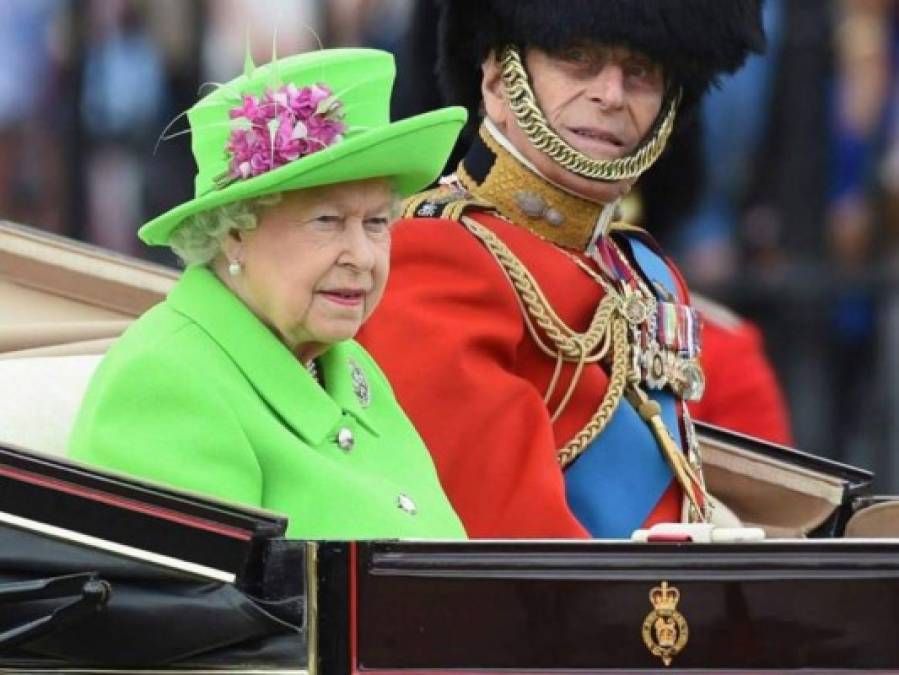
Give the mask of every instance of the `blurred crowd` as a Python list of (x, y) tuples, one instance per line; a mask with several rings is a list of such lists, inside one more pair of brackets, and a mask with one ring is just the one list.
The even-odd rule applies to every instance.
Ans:
[(130, 254), (147, 255), (133, 234), (138, 223), (185, 200), (193, 189), (188, 137), (177, 134), (187, 126), (180, 114), (191, 106), (200, 90), (241, 73), (248, 46), (256, 63), (267, 63), (274, 54), (289, 54), (329, 46), (366, 44), (394, 50), (411, 3), (403, 0), (0, 0), (0, 145), (0, 217), (32, 224)]
[[(899, 229), (899, 5), (894, 0), (768, 0), (765, 10), (770, 49), (709, 95), (699, 118), (648, 187), (637, 212), (675, 254), (694, 287), (759, 323), (790, 402), (794, 434), (801, 449), (876, 470), (880, 490), (899, 492), (899, 293), (896, 239)], [(405, 72), (428, 73), (434, 65), (402, 45), (414, 0), (0, 0), (0, 218), (29, 224), (136, 256), (162, 255), (140, 247), (134, 233), (140, 223), (192, 196), (193, 167), (182, 113), (195, 101), (198, 92), (241, 71), (248, 45), (256, 64), (281, 55), (328, 46), (369, 45), (400, 53), (400, 80)]]

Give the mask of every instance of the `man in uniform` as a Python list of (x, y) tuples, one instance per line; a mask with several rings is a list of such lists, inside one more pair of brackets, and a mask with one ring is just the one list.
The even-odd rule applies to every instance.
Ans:
[(739, 68), (748, 53), (763, 47), (759, 0), (484, 0), (478, 3), (450, 0), (442, 6), (440, 73), (445, 96), (483, 119), (460, 166), (439, 189), (412, 199), (394, 233), (391, 277), (386, 297), (360, 337), (386, 371), (400, 400), (433, 453), (445, 488), (472, 537), (627, 537), (634, 529), (655, 523), (708, 518), (708, 507), (687, 402), (702, 397), (698, 320), (681, 279), (645, 232), (613, 221), (619, 201), (661, 154), (680, 114), (690, 111), (716, 76)]

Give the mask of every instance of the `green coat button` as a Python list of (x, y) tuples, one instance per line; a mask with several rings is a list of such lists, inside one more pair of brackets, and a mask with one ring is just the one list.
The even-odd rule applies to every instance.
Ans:
[(416, 505), (413, 500), (404, 494), (400, 494), (397, 499), (397, 506), (402, 510), (411, 515), (415, 515), (417, 511)]
[(353, 448), (355, 440), (351, 430), (347, 428), (342, 428), (338, 431), (337, 440), (339, 447), (348, 452)]

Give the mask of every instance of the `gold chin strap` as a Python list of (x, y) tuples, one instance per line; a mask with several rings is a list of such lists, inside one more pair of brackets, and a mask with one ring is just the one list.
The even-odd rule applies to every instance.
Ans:
[(681, 91), (671, 96), (663, 119), (655, 128), (653, 135), (628, 156), (610, 160), (595, 160), (578, 151), (563, 140), (549, 125), (537, 103), (518, 49), (508, 45), (501, 53), (502, 80), (509, 104), (519, 126), (534, 146), (568, 171), (589, 179), (613, 182), (638, 177), (650, 167), (661, 155), (673, 130), (678, 106), (681, 98)]

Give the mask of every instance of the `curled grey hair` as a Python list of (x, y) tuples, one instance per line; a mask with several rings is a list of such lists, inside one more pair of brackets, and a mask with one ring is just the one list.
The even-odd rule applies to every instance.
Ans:
[(237, 201), (195, 214), (186, 219), (170, 237), (169, 245), (185, 265), (206, 264), (213, 260), (220, 252), (223, 239), (232, 230), (246, 231), (256, 229), (259, 212), (262, 207), (277, 204), (281, 199), (280, 192), (251, 200)]

